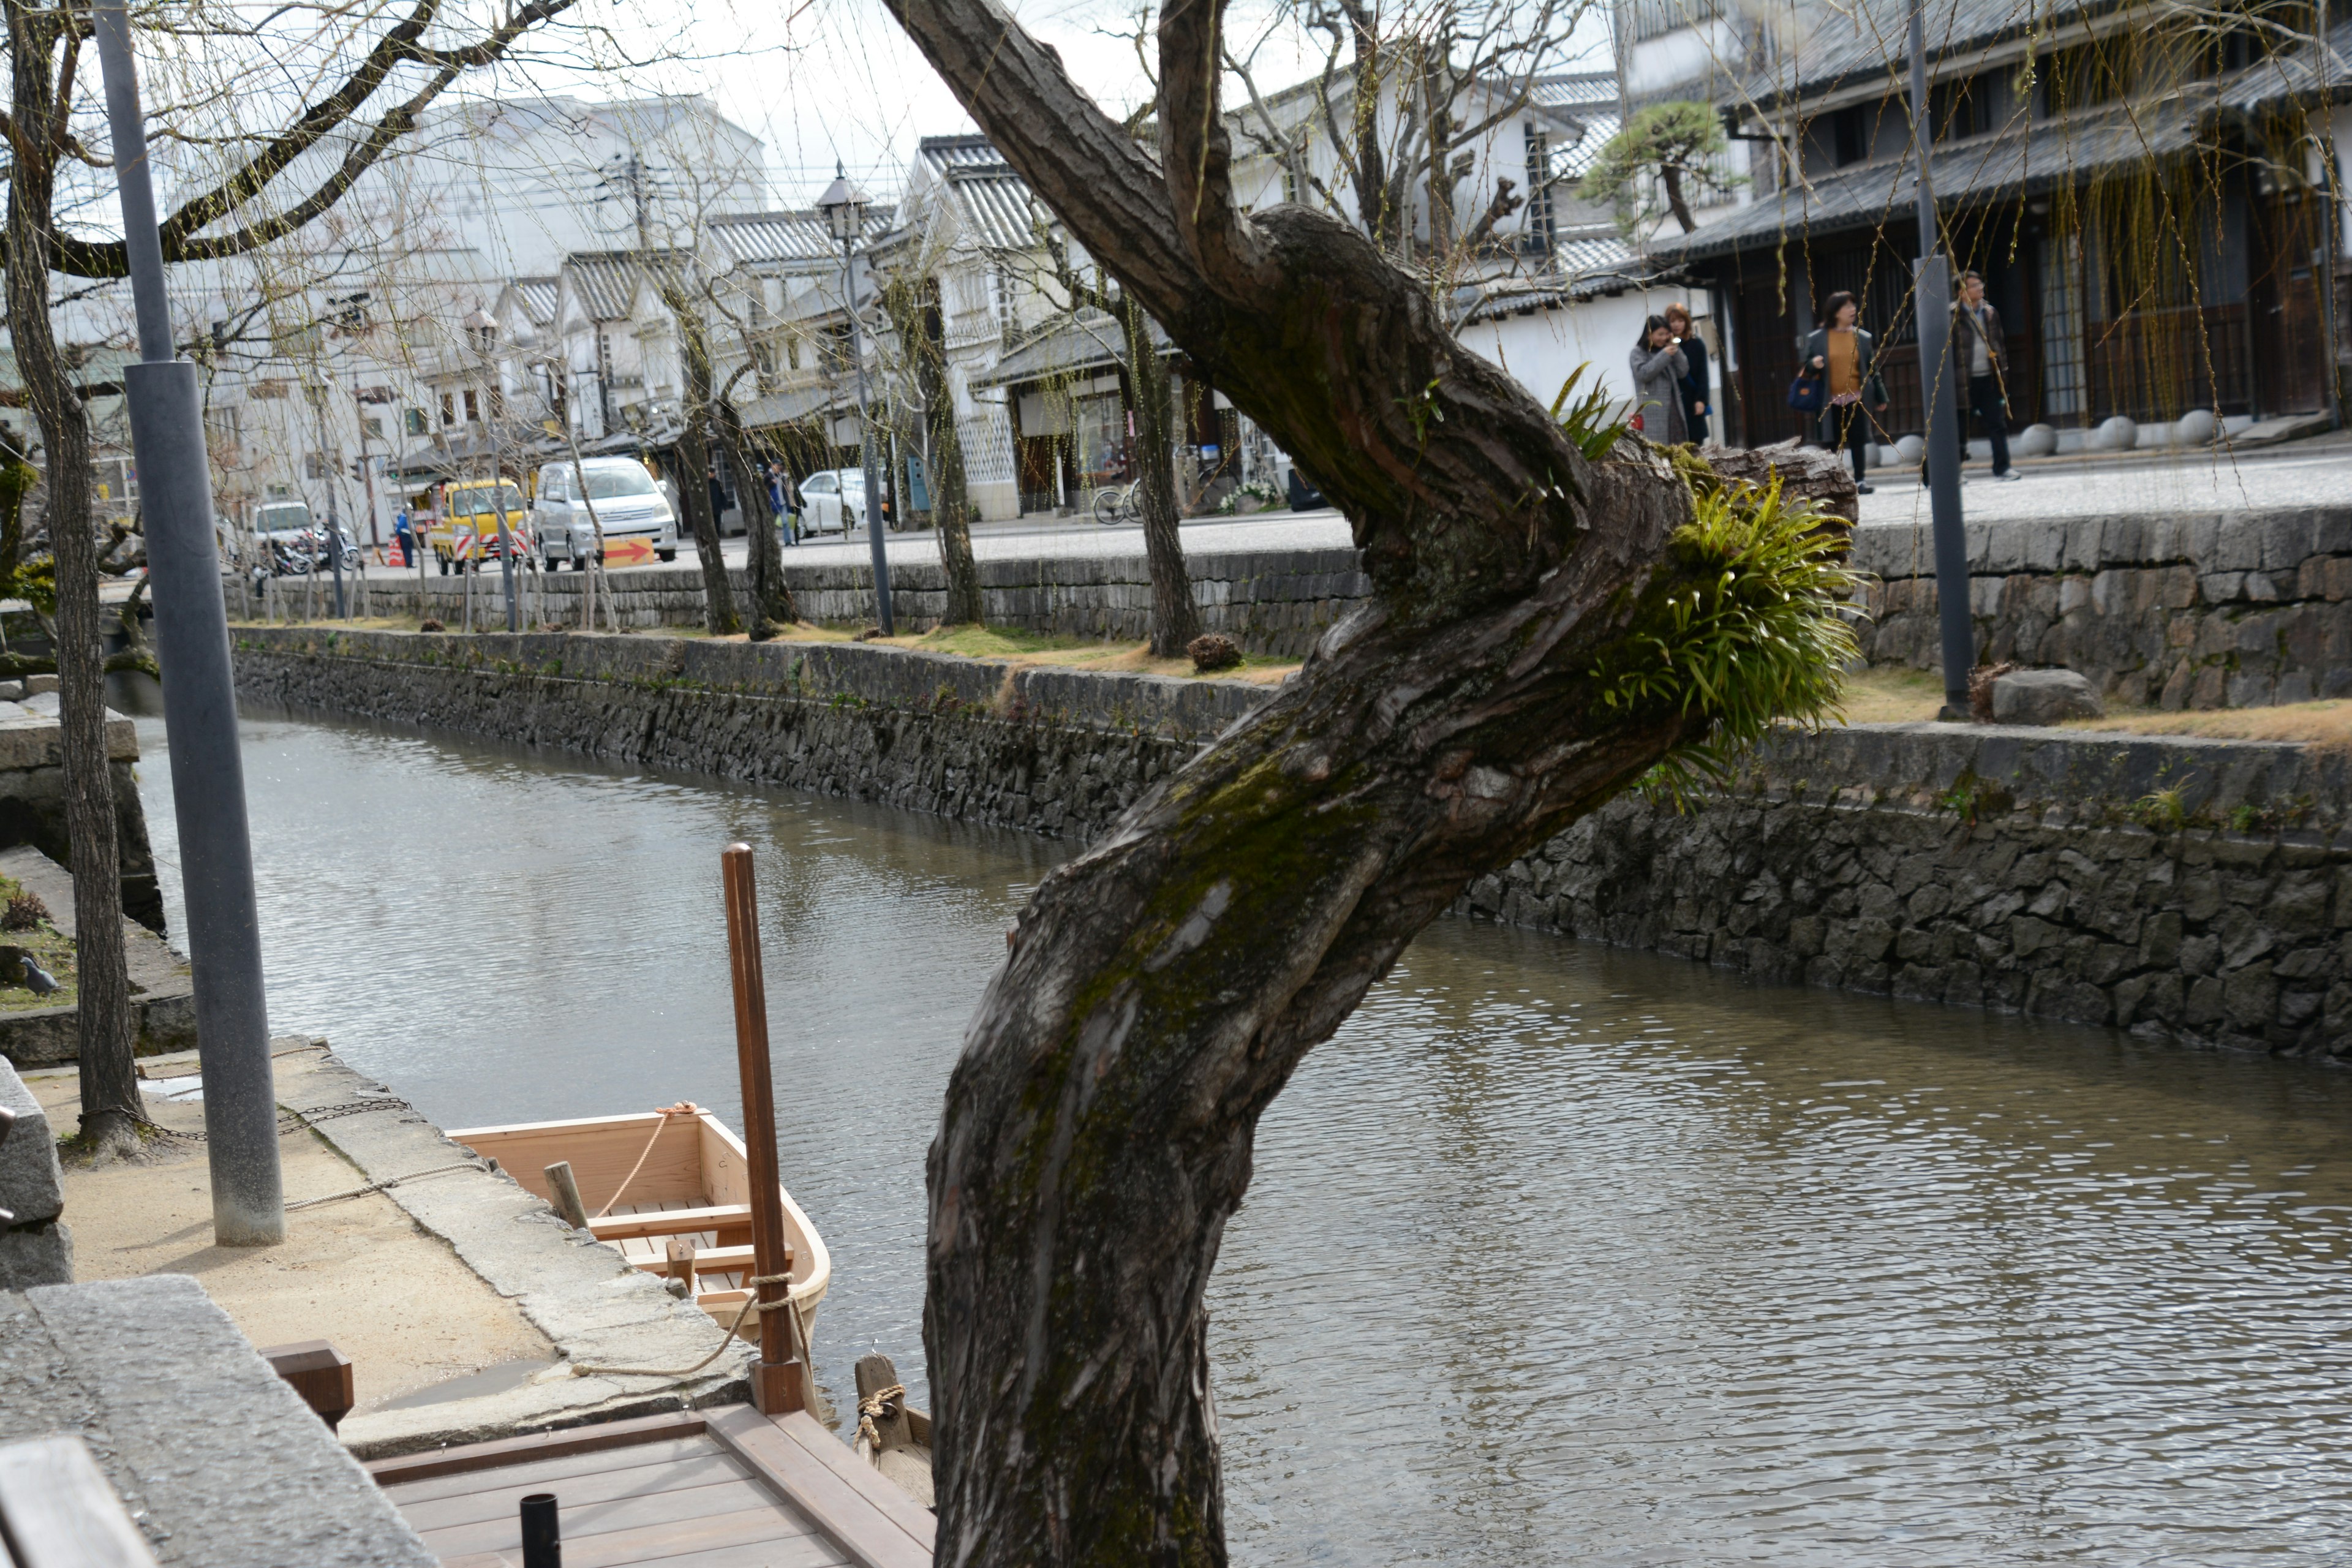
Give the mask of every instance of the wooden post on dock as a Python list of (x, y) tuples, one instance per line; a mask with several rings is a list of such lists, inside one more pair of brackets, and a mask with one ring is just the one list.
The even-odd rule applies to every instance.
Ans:
[(760, 1355), (750, 1373), (753, 1403), (764, 1415), (782, 1415), (804, 1408), (804, 1367), (795, 1352), (793, 1313), (787, 1305), (790, 1288), (778, 1278), (790, 1273), (792, 1256), (784, 1237), (776, 1145), (775, 1116), (751, 849), (739, 842), (722, 852), (722, 869), (749, 1170), (755, 1277), (776, 1279), (753, 1288), (760, 1301), (774, 1308), (761, 1310)]

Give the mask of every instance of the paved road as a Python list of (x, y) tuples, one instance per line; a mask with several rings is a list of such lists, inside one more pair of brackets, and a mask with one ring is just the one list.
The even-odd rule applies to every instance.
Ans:
[[(2055, 460), (2027, 466), (2020, 481), (1995, 483), (1982, 463), (1969, 469), (1962, 500), (1970, 520), (2045, 518), (2174, 510), (2223, 510), (2352, 501), (2352, 438), (2333, 438), (2229, 458), (2213, 455)], [(1139, 526), (1105, 528), (1086, 518), (1030, 518), (974, 527), (974, 552), (980, 559), (1022, 559), (1057, 556), (1139, 556), (1144, 552)], [(1188, 521), (1181, 531), (1187, 552), (1196, 553), (1343, 547), (1351, 540), (1347, 524), (1334, 510)], [(1927, 500), (1912, 469), (1874, 474), (1875, 493), (1861, 499), (1864, 523), (1927, 522)], [(865, 534), (845, 542), (832, 537), (785, 551), (790, 563), (865, 565), (870, 558)], [(935, 536), (923, 532), (888, 538), (887, 552), (893, 563), (932, 563), (939, 560)], [(726, 542), (726, 560), (742, 565), (746, 543), (740, 538)], [(689, 543), (677, 570), (690, 570), (693, 552)]]

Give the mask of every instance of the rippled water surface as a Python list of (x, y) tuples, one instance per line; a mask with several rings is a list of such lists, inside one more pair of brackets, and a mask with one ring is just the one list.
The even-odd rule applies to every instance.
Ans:
[[(1448, 920), (1435, 927), (1265, 1116), (1251, 1200), (1231, 1227), (1211, 1301), (1234, 1557), (1244, 1563), (2180, 1563), (2335, 1562), (2352, 1524), (2351, 1077), (1940, 1009), (1756, 986), (1685, 964)], [(836, 1280), (819, 1327), (820, 1375), (838, 1392), (856, 1353), (885, 1348), (919, 1388), (921, 1164), (962, 1022), (1002, 952), (1004, 923), (1064, 847), (839, 803), (336, 722), (249, 720), (247, 748), (275, 1026), (320, 1032), (444, 1125), (628, 1111), (686, 1096), (737, 1114), (716, 853), (733, 837), (759, 849), (785, 1178), (835, 1248)], [(142, 720), (142, 789), (167, 881), (175, 855), (161, 726)]]

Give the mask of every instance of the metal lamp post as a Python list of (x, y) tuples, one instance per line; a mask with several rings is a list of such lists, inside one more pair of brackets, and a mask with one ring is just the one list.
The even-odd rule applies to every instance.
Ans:
[(1924, 0), (1909, 0), (1910, 101), (1915, 152), (1918, 161), (1916, 207), (1919, 239), (1914, 297), (1926, 425), (1924, 461), (1927, 464), (1945, 696), (1940, 718), (1950, 722), (1969, 721), (1969, 676), (1975, 660), (1974, 632), (1969, 605), (1968, 548), (1960, 492), (1961, 442), (1949, 342), (1952, 323), (1951, 268), (1940, 252), (1931, 172), (1932, 125), (1925, 59)]
[(141, 476), (193, 970), (215, 1242), (228, 1246), (272, 1245), (286, 1237), (277, 1116), (247, 816), (199, 387), (194, 364), (175, 355), (125, 0), (100, 0), (94, 15), (117, 172), (142, 361), (124, 367), (125, 395)]
[(865, 193), (846, 181), (844, 167), (837, 163), (836, 178), (819, 197), (815, 205), (824, 216), (831, 234), (842, 246), (844, 259), (844, 297), (850, 325), (849, 350), (856, 367), (860, 432), (861, 463), (865, 479), (866, 511), (880, 633), (894, 635), (894, 620), (873, 435), (868, 410), (868, 395), (855, 290), (854, 247), (864, 231), (869, 202)]

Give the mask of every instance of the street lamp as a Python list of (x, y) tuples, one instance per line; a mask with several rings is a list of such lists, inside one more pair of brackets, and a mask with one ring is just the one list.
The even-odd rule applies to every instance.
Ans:
[(847, 182), (843, 165), (837, 163), (836, 176), (815, 203), (835, 239), (841, 244), (844, 259), (844, 299), (849, 318), (849, 352), (856, 365), (862, 467), (865, 475), (866, 511), (880, 632), (885, 636), (894, 635), (892, 603), (880, 508), (881, 492), (877, 470), (854, 278), (854, 248), (865, 230), (870, 201), (863, 191)]

